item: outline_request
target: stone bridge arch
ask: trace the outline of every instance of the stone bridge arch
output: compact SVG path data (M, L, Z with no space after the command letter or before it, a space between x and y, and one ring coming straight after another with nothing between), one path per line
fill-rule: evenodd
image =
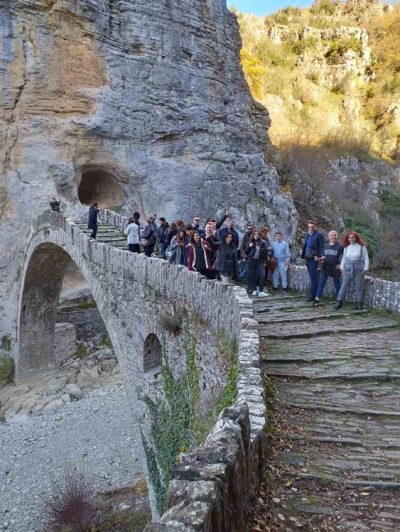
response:
M171 441L164 443L154 439L158 417L155 413L173 399L170 393L172 388L183 387L171 412L190 396L195 403L189 407L203 412L209 402L227 383L228 359L223 346L238 341L238 355L246 368L258 362L257 346L258 338L252 318L252 306L243 289L208 280L184 268L156 258L149 258L113 247L109 244L91 240L81 229L81 225L67 219L59 213L46 211L33 224L25 252L19 290L17 341L19 345L16 363L17 375L38 366L46 367L50 364L53 345L51 339L55 308L58 301L65 265L72 259L84 276L107 329L127 385L132 406L132 422L139 427L143 444L134 448L142 458L143 468L149 481L149 495L154 516L163 511L167 486L165 481L171 472L164 468L171 458L170 445L177 442L175 433L171 434ZM127 221L109 211L103 211L100 218L110 226L119 228ZM146 348L151 359L146 362Z
M37 371L55 368L56 362L54 354L54 335L57 309L66 268L73 262L86 281L110 337L119 362L123 364L118 338L114 333L115 327L107 312L106 296L102 292L101 285L97 282L96 275L91 269L92 262L87 254L83 252L82 239L77 238L78 232L73 224L68 227L64 218L57 213L47 213L46 222L40 216L31 234L25 254L19 291L17 343L18 349L15 366L15 375L17 379ZM62 226L53 223L57 217Z

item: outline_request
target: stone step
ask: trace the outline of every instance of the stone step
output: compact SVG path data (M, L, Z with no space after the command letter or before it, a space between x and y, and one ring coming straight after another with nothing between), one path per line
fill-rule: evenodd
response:
M398 326L398 322L394 319L371 316L357 316L358 319L340 318L332 320L322 320L315 322L307 323L309 322L282 323L265 325L261 324L260 329L261 336L267 338L296 338L315 337L334 333L339 334L352 331L356 332L363 331L372 331L376 329L385 329L393 328Z
M353 413L365 415L382 415L400 417L400 391L397 382L382 382L376 383L367 381L354 383L350 382L318 382L308 381L306 386L300 381L283 381L279 379L273 379L273 384L276 389L275 398L281 405L285 404L299 408L345 413Z
M331 320L358 315L369 314L369 310L352 310L335 312L334 310L324 312L312 310L303 310L301 315L291 315L295 313L281 312L272 310L268 313L264 313L256 318L260 324L271 323L275 323L313 321L323 319L331 319Z

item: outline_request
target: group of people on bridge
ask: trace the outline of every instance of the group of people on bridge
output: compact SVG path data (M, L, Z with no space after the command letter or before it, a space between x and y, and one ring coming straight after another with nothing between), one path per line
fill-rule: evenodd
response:
M291 258L289 246L280 231L276 231L272 243L268 225L257 228L248 222L244 236L240 238L233 219L228 212L219 220L209 217L203 227L199 216L194 217L192 223L188 224L181 220L170 223L162 216L156 225L156 214L148 215L145 225L141 223L140 214L136 211L125 227L129 250L136 253L143 251L146 256L151 257L157 249L160 256L174 264L186 266L190 271L197 271L209 279L220 278L225 285L233 281L247 280L247 290L254 296L265 297L269 295L265 287L269 276L272 282L272 289L277 290L280 286L284 291L288 291L288 282L287 273ZM339 244L337 230L330 230L327 242L324 235L317 230L316 221L309 220L301 257L305 260L310 280L310 294L307 300L317 306L322 304L321 300L328 278L332 278L337 297L335 308L340 309L351 282L354 282L356 309L362 309L363 287L363 275L369 268L369 259L366 244L360 234L350 230ZM92 238L96 238L97 224L97 204L90 207L88 227L92 228ZM91 223L96 215L96 224Z

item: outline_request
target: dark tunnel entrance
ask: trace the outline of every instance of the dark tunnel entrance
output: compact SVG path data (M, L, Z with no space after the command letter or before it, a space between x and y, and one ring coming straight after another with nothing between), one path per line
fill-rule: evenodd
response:
M80 203L87 205L97 202L100 207L107 208L115 206L121 206L124 202L124 194L121 186L112 174L98 168L84 171L78 188L78 195Z

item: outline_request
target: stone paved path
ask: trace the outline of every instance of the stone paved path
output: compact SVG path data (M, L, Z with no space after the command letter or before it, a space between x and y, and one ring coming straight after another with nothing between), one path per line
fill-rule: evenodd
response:
M311 530L400 530L400 318L368 311L356 312L351 304L336 313L330 304L315 308L296 295L277 293L255 303L256 316L260 323L262 359L266 375L271 383L273 412L270 431L272 448L269 466L270 477L264 501L260 500L258 515L253 530L292 530L300 528Z

